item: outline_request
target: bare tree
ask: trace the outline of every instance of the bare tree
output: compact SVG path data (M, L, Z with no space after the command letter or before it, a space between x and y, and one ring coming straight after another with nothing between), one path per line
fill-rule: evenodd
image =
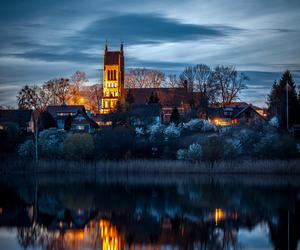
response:
M89 101L90 99L90 104L91 110L95 113L99 112L101 108L102 92L102 86L100 84L96 84L89 87L88 96Z
M80 104L81 92L82 86L87 82L88 82L85 72L77 71L71 76L71 80L72 84L70 86L69 92L68 101L73 104Z
M165 82L166 87L176 88L177 87L182 87L182 85L176 74L169 74L166 81Z
M218 98L220 102L223 106L226 104L230 103L236 99L241 91L247 87L245 83L244 82L249 79L244 73L238 74L238 72L236 71L234 66L225 66L221 65L216 67L213 73L213 81L218 87L219 94Z
M133 68L135 69L130 69L125 75L125 84L127 88L156 88L160 87L165 78L165 77L164 73L158 70L149 69L143 68Z
M68 94L69 94L69 87L70 89L69 79L61 78L57 78L48 81L43 85L46 90L50 93L51 97L51 104L55 104L61 105L66 103Z
M32 109L42 111L46 109L46 108L48 104L49 106L51 97L48 90L45 86L43 87L34 86L32 87L25 85L19 92L17 96L17 102L20 109Z
M195 91L205 93L208 103L211 104L215 102L218 94L218 87L217 83L213 81L213 73L212 69L208 66L204 64L199 64L197 65L188 67L181 73L180 78L181 83L185 81L187 83L187 87L192 91Z

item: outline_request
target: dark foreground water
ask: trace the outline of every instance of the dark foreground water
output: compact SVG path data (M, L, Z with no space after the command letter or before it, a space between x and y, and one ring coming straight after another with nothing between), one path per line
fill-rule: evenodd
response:
M300 181L299 177L261 176L118 176L86 176L82 175L38 176L0 176L0 249L46 249L50 250L73 249L100 249L107 250L130 249L294 249L299 249L300 229Z

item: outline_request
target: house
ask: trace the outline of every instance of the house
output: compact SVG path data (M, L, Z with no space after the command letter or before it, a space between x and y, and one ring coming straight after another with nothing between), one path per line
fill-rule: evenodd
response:
M70 128L71 131L76 131L92 133L99 127L97 123L83 110L79 110L76 115L72 117L72 120L70 124L71 125Z
M130 122L132 125L139 126L144 126L155 123L160 123L161 121L161 112L160 105L156 103L152 104L135 104L131 105L131 111L129 112Z
M242 104L242 105L235 106L231 105L223 107L215 107L209 108L208 113L209 121L216 125L217 126L229 126L241 123L246 124L250 124L254 123L265 122L265 118L259 113L256 110L252 105L246 105Z
M0 129L5 129L6 125L10 123L16 124L18 128L20 133L27 132L32 132L34 131L34 127L33 110L26 110L18 109L16 110L0 110Z
M57 127L60 129L64 129L66 119L68 118L66 117L71 117L75 116L78 112L79 111L81 111L85 112L85 109L83 105L52 105L47 107L46 111L50 113L57 123Z
M83 105L53 105L47 107L46 111L50 113L57 123L57 127L60 129L73 130L71 131L93 132L96 128L97 130L98 126L96 122L91 119L90 113L86 111Z

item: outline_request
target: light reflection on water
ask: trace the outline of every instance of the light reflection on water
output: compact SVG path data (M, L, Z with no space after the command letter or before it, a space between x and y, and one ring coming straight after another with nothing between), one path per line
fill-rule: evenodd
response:
M203 175L190 177L172 176L166 181L162 178L127 177L123 178L70 176L36 176L0 176L0 249L45 249L49 250L64 249L99 249L108 250L131 249L289 249L297 249L300 233L300 216L299 212L300 184L294 178L268 177L264 176L240 177L225 176L221 177Z

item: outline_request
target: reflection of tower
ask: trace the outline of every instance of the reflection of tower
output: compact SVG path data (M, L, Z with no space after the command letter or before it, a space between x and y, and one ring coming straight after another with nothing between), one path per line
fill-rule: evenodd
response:
M117 102L120 101L122 104L124 97L124 58L123 45L121 42L120 51L108 51L108 45L106 41L105 48L104 56L103 79L103 92L101 112L103 114L111 113L116 107Z

